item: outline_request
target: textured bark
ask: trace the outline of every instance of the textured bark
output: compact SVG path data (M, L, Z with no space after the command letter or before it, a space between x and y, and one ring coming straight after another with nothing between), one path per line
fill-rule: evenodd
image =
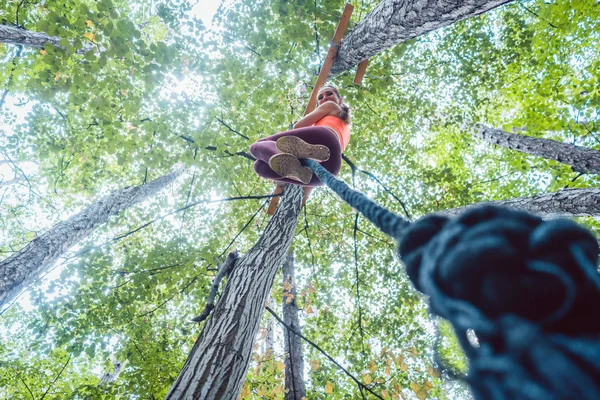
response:
M306 390L303 378L304 363L300 336L294 334L288 329L284 330L285 349L287 356L285 360L285 400L300 400L306 396ZM293 251L290 251L283 265L284 298L283 299L283 318L285 323L290 326L297 332L301 332L298 315L298 309L296 299L296 286ZM290 303L286 300L291 297Z
M236 263L224 291L212 314L193 347L179 375L166 398L171 399L201 399L206 400L237 399L242 387L250 360L253 346L260 324L261 317L276 274L288 250L294 235L301 206L303 190L300 186L291 185L286 188L282 201L257 243L242 257Z
M268 357L272 357L275 353L275 333L274 328L275 320L273 316L269 314L267 322L266 331L267 331L265 339L265 346L263 350L263 354L268 355ZM271 296L268 300L269 304L275 304L274 300Z
M442 27L450 25L460 20L481 14L501 5L511 2L513 0L384 0L372 11L349 33L343 39L330 73L330 77L353 67L362 61L373 56L386 49Z
M518 134L507 133L501 130L483 126L481 126L476 135L490 143L503 147L540 157L557 161L569 165L576 172L600 174L600 151L546 139L536 138Z
M456 215L473 208L484 205L490 205L503 206L536 214L546 218L563 217L591 216L600 217L600 188L582 189L572 188L574 189L563 189L557 192L540 194L532 197L527 197L498 201L483 202L440 212L440 214Z
M98 385L99 387L105 385L115 382L118 378L124 367L128 361L120 362L115 359L112 361L113 365L113 371L111 372L110 370L104 373L101 378L101 382Z
M18 45L28 47L42 48L48 43L52 45L67 50L60 43L61 37L55 36L50 36L42 32L36 32L30 31L11 25L0 24L0 41L1 43ZM81 54L91 50L97 50L97 46L92 43L83 43L83 47L76 50L76 53Z
M22 249L0 263L0 306L10 301L25 287L40 276L44 272L63 254L72 246L85 237L100 225L106 222L108 218L153 195L170 183L183 172L183 168L143 185L122 189L107 195L70 218L57 224L48 231L30 242Z

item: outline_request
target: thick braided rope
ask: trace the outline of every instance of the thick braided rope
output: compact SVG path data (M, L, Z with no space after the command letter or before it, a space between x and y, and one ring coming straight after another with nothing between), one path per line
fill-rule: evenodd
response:
M410 223L395 214L373 202L363 194L351 188L343 182L334 176L317 162L310 159L303 159L302 161L306 166L310 167L320 180L324 183L348 204L354 208L386 234L391 237L396 239L402 235L402 233Z
M471 361L467 379L477 399L600 399L600 321L598 309L600 302L600 277L597 270L598 244L594 236L570 220L544 220L528 213L496 207L483 207L474 209L453 220L439 215L426 216L410 225L337 179L313 160L303 160L321 180L380 229L399 243L399 254L415 287L430 297L430 311L452 322L463 348ZM475 331L480 343L478 348L472 346L465 335L469 328Z

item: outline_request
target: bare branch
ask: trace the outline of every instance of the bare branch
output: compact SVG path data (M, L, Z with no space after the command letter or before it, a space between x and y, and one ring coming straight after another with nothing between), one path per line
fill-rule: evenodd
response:
M215 306L214 301L219 288L220 283L224 276L228 276L234 268L235 262L239 257L239 252L235 250L230 252L228 256L219 269L219 270L213 281L209 295L207 300L207 304L201 314L191 319L191 321L195 322L200 323L206 319L214 308Z
M359 388L364 389L379 399L383 400L383 398L361 382L336 361L334 358L329 355L316 344L295 330L287 324L270 308L267 306L264 308L275 317L278 321L281 324L288 330L300 337L312 346L321 353L341 370L357 384Z

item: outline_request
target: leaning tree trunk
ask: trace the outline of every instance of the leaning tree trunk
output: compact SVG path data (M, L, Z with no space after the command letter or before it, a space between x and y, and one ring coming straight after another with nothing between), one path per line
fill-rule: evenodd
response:
M237 399L242 388L251 357L252 349L260 324L261 317L276 274L288 250L294 235L301 206L303 191L300 186L291 185L286 188L282 201L259 240L244 256L237 260L225 289L211 316L193 347L178 377L166 398L171 399L201 399L206 400Z
M600 174L600 151L551 140L510 133L497 129L481 126L476 135L488 142L499 146L548 159L554 160L571 166L575 172Z
M60 222L45 233L33 240L18 252L12 255L0 263L0 306L10 301L26 286L36 279L52 265L61 255L100 225L106 222L108 218L148 198L156 193L174 180L182 173L183 169L178 170L138 187L128 187L109 194L65 221Z
M499 6L508 3L513 0L384 0L372 11L348 34L344 37L329 75L336 75L348 69L386 49L439 28L450 25L460 20L481 14Z
M285 361L285 400L302 400L306 395L306 390L303 378L304 363L300 336L293 333L285 327L284 336L285 350L287 354ZM297 294L295 276L293 251L290 251L283 265L283 317L284 323L291 327L296 332L301 332L299 321L297 304L296 299Z
M577 188L564 189L551 193L544 193L531 197L527 197L498 201L482 202L473 204L463 207L441 211L441 214L457 215L467 210L480 206L489 205L502 206L519 210L526 211L548 218L561 217L568 217L589 216L600 217L600 188L581 189Z
M50 36L45 33L29 31L12 25L8 25L0 24L0 43L18 45L28 47L42 48L47 44L52 44L53 46L65 49L65 47L60 44L62 38L57 36ZM77 49L76 52L81 54L91 50L95 50L98 48L92 43L83 43L83 47L81 49Z

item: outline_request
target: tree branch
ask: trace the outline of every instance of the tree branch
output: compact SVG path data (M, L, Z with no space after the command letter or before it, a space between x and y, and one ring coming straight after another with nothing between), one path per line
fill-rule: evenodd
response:
M269 307L267 306L264 308L275 317L278 321L281 324L288 330L300 337L312 346L321 353L341 370L349 377L362 389L366 390L379 399L384 400L381 396L374 392L367 386L362 383L342 366L334 359L330 356L316 344L307 338L287 324Z
M235 263L239 256L239 252L236 250L231 252L230 252L228 256L225 261L220 267L218 272L213 281L209 295L207 300L207 304L201 314L191 319L191 321L195 322L200 323L206 319L214 308L215 306L214 301L219 288L220 283L224 276L229 276L234 267Z
M217 120L229 130L234 133L246 139L247 140L249 140L249 138L241 133L237 131L232 128L220 118L218 117L216 117Z

